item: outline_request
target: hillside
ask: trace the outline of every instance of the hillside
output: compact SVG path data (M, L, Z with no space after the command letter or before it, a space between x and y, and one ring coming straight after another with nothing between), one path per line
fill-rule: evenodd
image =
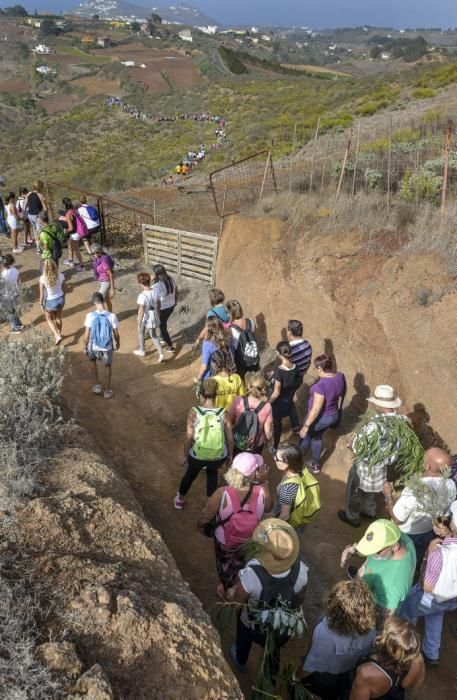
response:
M189 5L180 4L171 6L160 6L158 7L141 3L137 4L129 3L122 0L85 0L71 13L77 16L87 17L91 17L96 14L101 18L118 19L131 18L144 19L149 18L152 12L160 16L165 23L173 23L194 26L199 26L214 25L219 24L215 20L199 10Z

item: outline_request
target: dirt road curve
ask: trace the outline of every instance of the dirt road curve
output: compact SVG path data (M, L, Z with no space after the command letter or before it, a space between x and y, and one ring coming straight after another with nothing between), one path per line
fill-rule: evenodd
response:
M136 291L133 272L122 272L117 283L122 290L114 299L114 310L120 318L121 350L116 353L113 368L113 399L106 400L92 393L89 363L82 350L82 335L85 314L91 309L90 296L97 288L89 271L80 273L65 271L69 286L63 317L64 345L69 353L70 365L64 387L64 395L76 420L93 435L107 459L131 485L148 518L160 531L184 575L211 615L218 600L215 595L216 579L211 542L195 533L195 521L204 503L204 482L202 477L194 484L184 510L177 513L171 503L182 472L182 442L185 417L193 401L192 381L196 368L188 365L191 354L189 342L183 343L183 334L175 330L185 322L177 315L171 325L178 349L176 356L159 365L149 344L146 358L142 359L131 354L136 346ZM341 549L359 535L336 520L336 511L344 499L344 483L348 462L343 438L336 442L336 435L329 435L324 471L320 478L324 505L320 521L309 526L301 544L302 557L310 566L310 583L306 608L309 624L314 624L322 609L322 601L330 586L343 575L338 563ZM446 632L442 653L442 666L428 671L426 687L420 698L438 699L456 683L452 665L457 645ZM38 295L37 257L32 250L18 256L17 261L23 282L30 288L35 304L24 321L46 330L44 318L36 302ZM187 288L183 283L183 303L201 303L205 291ZM254 678L255 658L253 654L250 672L240 680L247 697ZM294 663L303 652L306 643L301 642L288 650L289 659ZM192 320L196 329L199 323L194 315ZM271 480L276 484L277 477L272 472Z

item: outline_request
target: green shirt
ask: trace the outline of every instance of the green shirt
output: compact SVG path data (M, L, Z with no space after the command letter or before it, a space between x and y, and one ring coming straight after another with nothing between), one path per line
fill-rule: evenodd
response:
M42 249L41 256L43 260L52 259L52 254L54 242L52 237L59 239L62 244L62 239L64 236L62 229L57 223L49 223L40 231L39 238L40 245Z
M367 557L363 579L370 589L377 604L382 608L396 610L400 604L405 598L412 584L416 563L416 555L413 542L406 534L402 533L400 541L407 549L406 555L401 559L397 560L389 559L377 559L371 555Z

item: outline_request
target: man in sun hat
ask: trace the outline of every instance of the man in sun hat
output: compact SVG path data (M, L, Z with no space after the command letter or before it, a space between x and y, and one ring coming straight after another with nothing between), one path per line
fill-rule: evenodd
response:
M440 538L433 541L429 546L426 563L422 568L420 580L410 591L406 599L400 607L398 615L416 625L419 617L424 616L424 634L422 646L425 661L430 665L437 665L439 661L442 631L445 613L457 609L457 500L450 507L451 515L449 527L443 524L434 525L435 532ZM451 629L455 636L455 624Z
M276 604L279 598L287 602L292 609L298 610L304 598L308 577L308 568L299 558L299 541L295 530L285 521L275 518L270 518L261 522L254 531L252 539L256 553L240 572L237 584L227 592L227 600L243 604L237 623L236 642L232 645L230 653L235 666L239 672L244 672L253 641L264 648L266 641L266 634L259 629L258 614ZM280 649L288 640L288 635L280 632L274 636L273 648L268 658L270 673L273 680L279 669Z
M362 579L369 587L377 606L377 629L381 628L384 620L389 614L394 614L400 604L406 597L412 585L416 562L416 556L413 542L407 535L401 532L398 526L394 522L384 519L379 519L372 523L367 529L363 537L356 543L347 546L343 551L341 559L341 567L344 567L348 558L355 554L366 557L366 561L358 570L354 567L348 567L348 573L351 578L357 577Z
M377 444L380 456L379 463L370 466L370 456L368 452L360 459L355 460L349 472L346 490L346 509L338 511L338 517L344 522L355 527L359 527L361 514L371 517L376 519L376 495L382 491L388 475L388 469L393 469L397 461L399 444L393 440L392 435L393 424L382 420L382 416L391 416L400 421L406 421L407 417L396 412L402 402L390 385L378 385L375 390L374 395L369 397L368 401L376 407L376 412L354 437L350 446L354 453L358 452L361 446L371 444Z

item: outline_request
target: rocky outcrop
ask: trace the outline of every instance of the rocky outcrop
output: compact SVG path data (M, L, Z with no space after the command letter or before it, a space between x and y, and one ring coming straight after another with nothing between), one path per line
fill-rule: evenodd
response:
M180 574L160 535L146 520L128 485L107 466L96 453L84 447L63 449L47 474L46 494L28 502L18 514L20 546L34 558L35 575L54 591L56 636L63 626L68 630L78 652L70 645L41 645L40 655L44 663L54 670L61 670L70 678L80 676L72 688L70 697L107 700L111 697L201 700L220 699L235 700L243 697L234 676L222 655L218 636L202 606Z

